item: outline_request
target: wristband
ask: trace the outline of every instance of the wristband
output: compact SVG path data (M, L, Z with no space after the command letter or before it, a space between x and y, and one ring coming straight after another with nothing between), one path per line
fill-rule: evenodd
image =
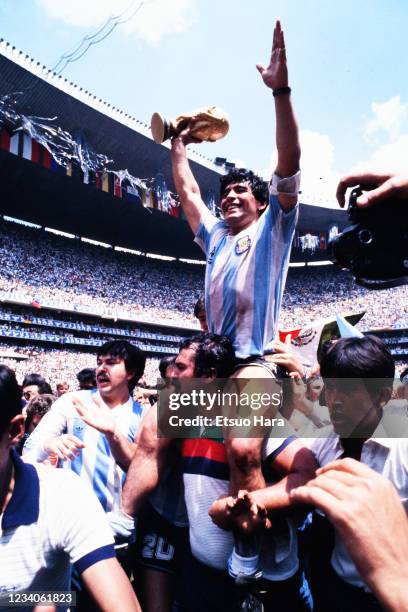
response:
M272 90L273 96L275 97L280 95L289 94L291 93L291 88L288 86L284 86L286 87L283 87L275 89Z

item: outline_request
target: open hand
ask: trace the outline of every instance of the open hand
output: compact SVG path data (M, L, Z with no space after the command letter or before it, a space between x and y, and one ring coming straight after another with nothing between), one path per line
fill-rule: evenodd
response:
M85 423L105 434L113 434L115 430L115 421L111 411L97 394L92 395L92 403L84 403L79 397L75 396L72 399L73 404L78 414Z
M261 75L266 86L272 89L276 89L288 86L288 74L284 36L284 33L281 27L280 21L278 20L275 26L273 36L273 42L270 62L267 68L265 68L260 64L256 65L257 69Z

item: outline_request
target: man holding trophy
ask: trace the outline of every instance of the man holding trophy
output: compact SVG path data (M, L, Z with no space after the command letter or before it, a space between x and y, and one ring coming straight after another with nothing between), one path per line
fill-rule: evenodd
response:
M166 122L156 113L152 119L152 132L156 143L172 137L171 155L174 180L182 208L197 242L206 254L205 306L209 332L228 336L233 343L239 364L233 377L240 391L248 391L248 385L260 384L262 379L274 379L277 365L285 363L283 353L275 351L274 344L281 301L287 273L291 246L297 219L297 199L300 181L299 161L300 151L297 125L292 105L283 32L278 20L274 30L272 51L268 67L256 66L266 86L272 90L276 119L277 165L269 185L250 171L234 170L221 178L220 204L223 220L214 217L202 200L199 187L190 168L186 151L187 145L205 140L211 141L223 137L228 129L228 118L215 108L180 117L173 123ZM254 490L266 486L261 469L261 454L262 440L255 438L234 438L225 430L224 436L230 470L230 494L236 496L240 490ZM217 501L211 508L211 516L215 523L224 529L234 529L235 549L230 560L229 571L232 576L249 581L258 575L258 539L247 538L243 547L242 534L235 530L235 521L225 498ZM261 529L264 521L260 516L259 522Z
M277 165L268 188L265 182L251 172L236 169L221 179L220 205L224 220L218 219L212 215L202 200L199 187L189 166L186 151L187 144L197 142L197 122L203 119L193 116L184 129L173 137L171 153L174 180L183 210L197 242L206 253L207 261L205 288L205 303L208 326L211 332L227 336L232 340L240 365L234 376L240 379L273 378L275 365L281 362L281 353L274 353L274 344L281 301L286 278L291 246L297 219L297 199L300 181L299 161L300 151L297 125L291 101L284 37L280 22L276 21L271 57L268 67L256 66L266 86L272 90L276 119ZM265 485L261 470L261 440L254 439L230 438L226 441L231 471L231 494L236 495L240 489L252 490ZM224 512L220 512L219 526L228 526ZM212 518L217 522L216 512Z

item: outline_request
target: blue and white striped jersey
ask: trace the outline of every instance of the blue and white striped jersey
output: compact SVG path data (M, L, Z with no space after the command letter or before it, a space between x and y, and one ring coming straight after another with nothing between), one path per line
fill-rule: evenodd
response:
M24 460L33 461L43 461L48 457L43 448L43 443L50 438L66 433L74 435L86 445L73 460L61 462L62 466L73 471L90 484L106 512L119 509L121 499L122 485L126 475L116 462L112 454L106 436L87 424L81 419L73 405L71 399L74 394L85 403L92 402L92 397L95 391L80 391L65 394L58 399L41 421L27 441L23 451ZM143 413L143 407L130 397L127 402L111 409L113 415L117 423L119 431L131 442L135 440Z
M228 225L209 213L203 216L195 239L207 256L205 287L205 302L208 327L211 332L227 336L233 341L237 357L245 358L251 355L261 355L272 348L272 343L276 334L279 313L288 267L291 245L298 215L297 207L287 213L282 210L277 197L269 193L269 206L256 223L234 236L230 235Z

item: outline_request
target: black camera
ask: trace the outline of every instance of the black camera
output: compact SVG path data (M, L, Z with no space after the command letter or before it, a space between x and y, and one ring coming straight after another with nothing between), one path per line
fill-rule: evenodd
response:
M381 289L401 285L408 283L408 202L395 200L388 200L366 208L357 207L356 200L364 192L359 185L351 191L347 213L352 224L330 241L327 249L330 259L343 268L349 269L354 276L357 283L371 289ZM364 191L369 191L375 187L365 186Z

